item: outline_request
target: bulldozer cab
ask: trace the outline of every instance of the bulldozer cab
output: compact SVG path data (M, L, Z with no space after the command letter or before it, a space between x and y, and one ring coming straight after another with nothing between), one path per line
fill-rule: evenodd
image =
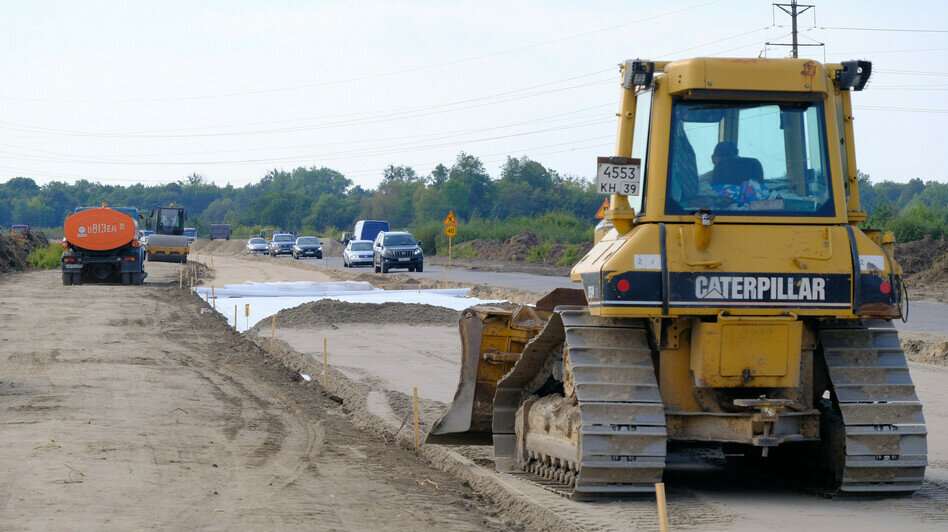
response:
M869 62L856 61L824 65L808 60L737 60L701 58L674 62L628 61L623 68L623 97L617 153L641 162L642 183L636 194L611 196L613 208L606 218L618 223L620 233L626 233L635 222L690 222L697 212L710 212L718 222L753 223L805 223L842 224L862 221L856 187L851 122L845 118L851 113L850 90L862 90L871 69Z

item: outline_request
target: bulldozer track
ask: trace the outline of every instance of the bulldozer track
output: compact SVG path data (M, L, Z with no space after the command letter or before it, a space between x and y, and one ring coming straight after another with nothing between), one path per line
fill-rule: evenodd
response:
M845 461L838 493L843 494L902 493L909 494L921 488L927 463L926 428L921 405L910 376L904 353L900 345L897 332L891 322L871 321L864 325L834 324L821 328L820 341L844 427Z
M663 405L656 380L644 322L640 320L622 320L590 316L586 307L559 307L543 331L527 345L515 368L499 383L495 404L495 454L509 460L510 467L541 477L535 483L547 489L575 499L617 498L652 493L656 482L660 482L664 470L667 438ZM552 365L550 358L557 356L565 351L562 373L570 373L579 409L580 428L577 449L558 442L532 448L528 437L522 457L513 450L517 438L512 424L516 411L524 401L537 392L537 373ZM565 342L565 350L556 349Z

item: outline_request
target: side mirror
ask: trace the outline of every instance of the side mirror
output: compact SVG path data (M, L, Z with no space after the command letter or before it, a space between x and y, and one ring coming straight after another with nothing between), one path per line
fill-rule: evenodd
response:
M146 219L146 228L147 230L151 230L152 228L152 222L151 218L147 218L149 219Z
M418 242L417 240L417 246L420 247L423 245L423 242L419 240Z

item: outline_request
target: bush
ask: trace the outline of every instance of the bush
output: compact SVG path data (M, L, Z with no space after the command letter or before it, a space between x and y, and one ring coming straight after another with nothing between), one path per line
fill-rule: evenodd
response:
M578 262L580 258L578 250L576 247L569 247L564 254L556 263L557 266L573 266Z
M923 205L917 204L905 210L899 217L890 220L885 229L893 231L898 242L906 242L920 240L928 236L935 239L948 236L948 213L936 210Z
M554 213L537 216L523 216L504 219L489 219L477 218L458 224L458 234L453 240L454 245L476 239L503 242L528 229L534 232L539 240L553 244L576 244L592 242L595 224L568 213ZM439 221L431 221L415 226L411 231L417 240L422 240L424 252L429 255L441 253L446 254L448 240L443 231L443 224Z
M525 259L526 262L533 263L542 263L552 248L552 243L546 242L530 249Z
M29 255L27 260L33 267L41 269L50 269L59 268L61 264L61 258L64 250L58 242L54 244L50 244L45 248L40 248L35 250Z

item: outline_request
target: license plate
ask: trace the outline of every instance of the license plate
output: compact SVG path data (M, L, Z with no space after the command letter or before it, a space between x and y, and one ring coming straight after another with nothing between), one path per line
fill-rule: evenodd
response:
M634 159L622 157L598 157L597 162L597 172L596 183L597 193L609 195L614 194L630 196L640 196L641 192L640 180L641 168L640 159Z
M406 257L402 257L397 259L400 261L407 261L410 259Z

